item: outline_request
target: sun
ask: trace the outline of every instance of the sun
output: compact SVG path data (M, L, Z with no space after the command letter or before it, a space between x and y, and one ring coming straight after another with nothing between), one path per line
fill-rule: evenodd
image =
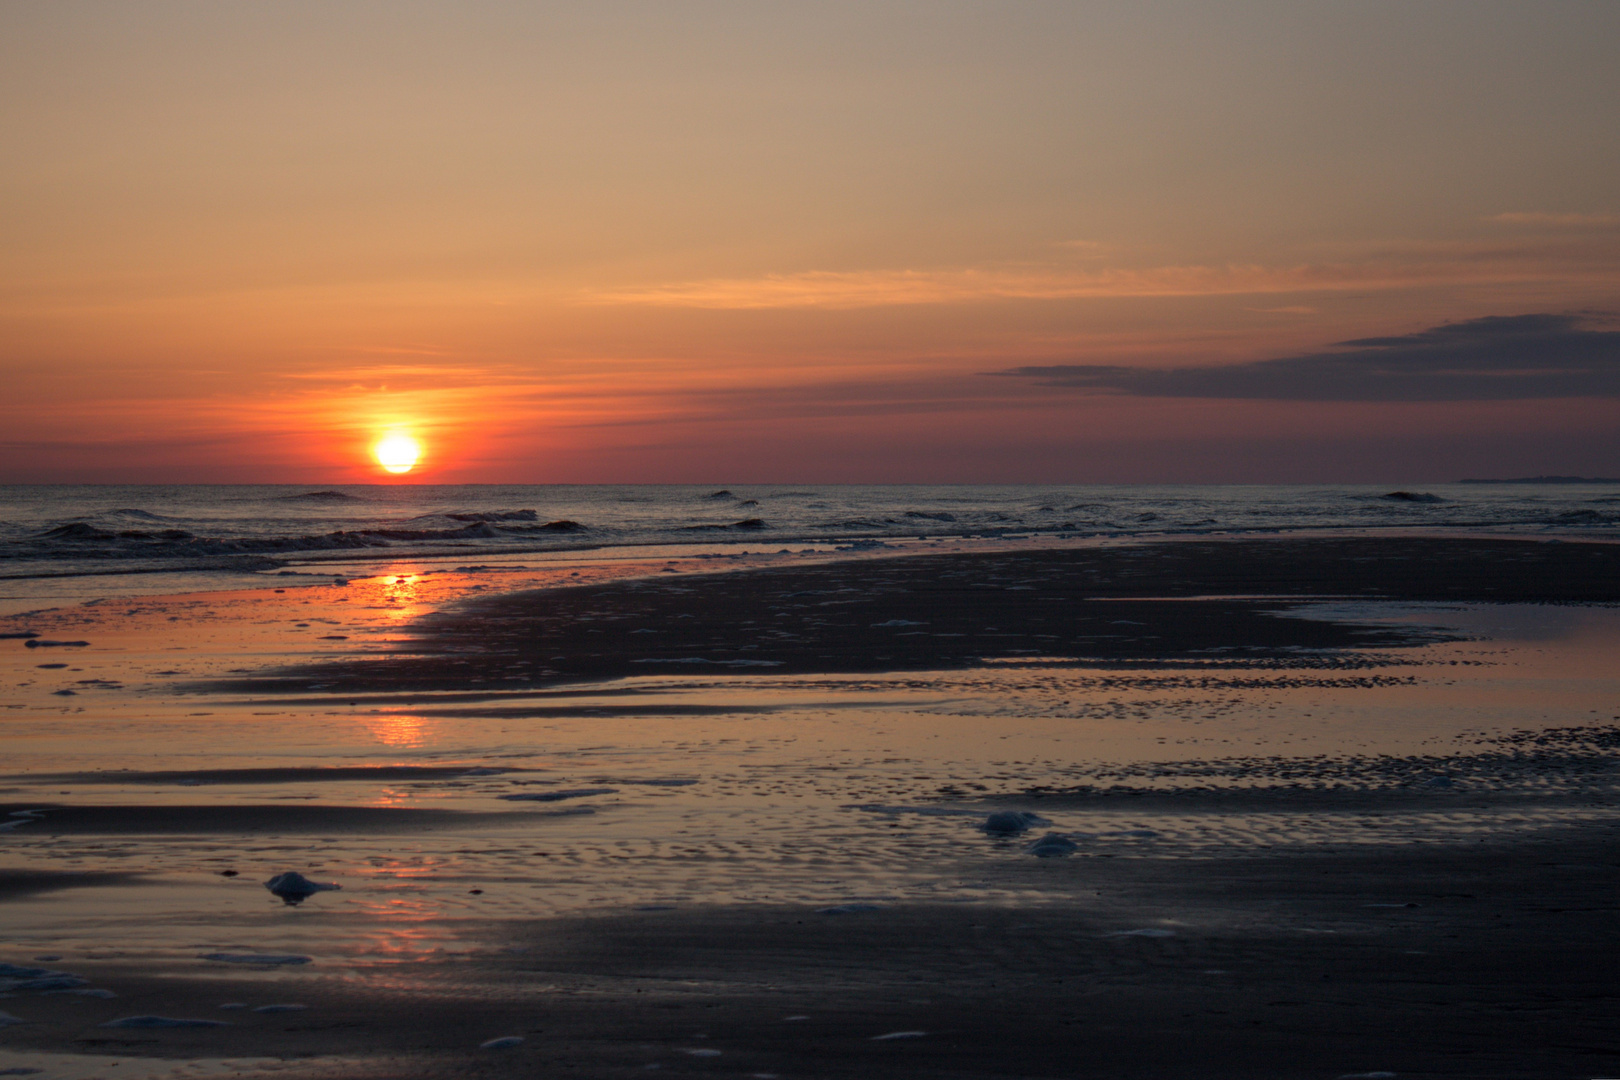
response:
M379 440L373 448L373 452L377 460L387 472L394 474L403 474L409 472L417 463L421 455L421 446L413 437L400 433L391 433Z

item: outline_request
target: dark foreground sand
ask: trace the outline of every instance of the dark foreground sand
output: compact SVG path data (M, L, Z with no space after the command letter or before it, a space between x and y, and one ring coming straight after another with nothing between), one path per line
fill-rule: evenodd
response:
M462 919L453 930L466 949L414 953L363 978L325 974L321 963L260 967L203 960L219 930L178 927L169 959L129 959L113 948L44 965L76 973L117 998L21 991L0 1005L30 1021L0 1028L0 1065L69 1073L30 1052L85 1054L72 1076L121 1076L132 1061L275 1058L274 1076L405 1078L575 1076L1083 1078L1620 1077L1620 837L1617 703L1576 732L1490 742L1474 783L1427 788L1431 760L1391 761L1370 786L1111 790L1000 789L997 805L1077 812L1133 800L1147 813L1230 816L1261 804L1305 817L1352 810L1369 831L1418 805L1486 826L1428 843L1381 840L1218 850L1178 858L1094 845L1065 858L1011 857L983 866L1029 902L619 905L562 917ZM449 690L440 711L475 707L486 692L643 674L917 671L1078 656L1089 666L1375 669L1433 633L1278 617L1298 597L1584 603L1620 601L1620 546L1519 541L1283 540L905 558L567 589L494 598L442 612L395 654L337 660L191 688L193 693L248 692L288 706L345 701ZM56 837L223 833L401 837L455 823L496 829L513 815L322 803L276 805L247 797L207 811L177 803L16 802L0 808L52 807L35 832ZM0 904L131 887L141 876L18 867L0 873ZM290 773L224 770L119 774L126 788L196 780L272 792ZM98 1026L133 1013L229 1021L228 1027L145 1030ZM430 769L329 769L331 782L426 778ZM97 774L35 776L79 793L103 782ZM940 805L984 809L980 795L939 788ZM307 1005L298 1011L220 1010L230 1001ZM696 716L707 706L657 713L627 700L626 715ZM1521 828L1539 806L1558 809L1543 828ZM499 1036L522 1036L515 1047L478 1049ZM218 1066L213 1074L253 1074L260 1066ZM513 718L545 716L529 702Z
M1537 844L1207 861L1093 860L1039 863L1031 870L1070 878L1075 902L1046 908L886 907L842 912L767 907L635 912L489 928L487 948L465 957L415 963L394 989L353 990L299 973L210 972L187 979L111 963L79 965L98 985L169 1017L231 1018L229 1029L125 1031L90 1026L131 1011L118 1001L31 997L31 1025L7 1030L6 1047L165 1057L341 1056L353 1065L310 1063L294 1076L591 1076L661 1075L827 1077L1321 1078L1380 1071L1411 1077L1545 1078L1613 1076L1620 1057L1616 1027L1617 841L1613 833ZM221 1001L297 1000L309 1011L262 1015L219 1012ZM479 1043L506 1034L525 1038L518 1048L478 1051Z

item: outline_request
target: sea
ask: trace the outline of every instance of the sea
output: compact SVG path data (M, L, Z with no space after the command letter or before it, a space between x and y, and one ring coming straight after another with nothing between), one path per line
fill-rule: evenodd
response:
M51 601L254 587L270 576L355 573L404 558L456 562L520 556L544 560L571 553L664 548L772 551L805 545L858 551L908 540L1228 536L1347 530L1478 531L1577 537L1614 536L1620 531L1620 482L1462 482L1403 491L1364 485L1159 486L1155 485L916 485L606 486L394 485L322 487L275 485L0 485L0 611L18 611Z

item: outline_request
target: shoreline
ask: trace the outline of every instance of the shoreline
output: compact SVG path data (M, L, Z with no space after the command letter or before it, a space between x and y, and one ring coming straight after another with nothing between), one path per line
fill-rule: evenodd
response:
M319 588L329 581L298 581L305 577L326 579L375 575L391 564L423 565L438 574L446 571L438 564L472 561L496 568L517 559L553 564L552 570L575 565L648 562L670 554L678 561L749 558L775 560L783 556L812 556L815 561L846 562L917 555L999 553L1010 543L1026 549L1088 549L1188 543L1242 543L1281 540L1482 540L1620 545L1620 538L1577 527L1540 527L1530 533L1521 526L1484 524L1440 527L1434 525L1276 528L1263 527L1145 533L1073 533L1009 530L1006 535L887 536L751 535L730 539L622 541L516 549L459 549L386 548L297 555L271 560L275 566L233 570L231 559L263 559L259 556L221 556L219 565L126 567L0 575L0 582L91 583L126 577L138 582L164 576L221 575L234 580L195 590L126 588L103 594L131 601L246 590L256 587ZM53 607L0 611L0 618L44 613ZM785 544L795 545L799 551L734 551L736 547L770 548ZM19 600L0 599L0 607L14 607ZM324 566L343 570L339 574L317 568Z

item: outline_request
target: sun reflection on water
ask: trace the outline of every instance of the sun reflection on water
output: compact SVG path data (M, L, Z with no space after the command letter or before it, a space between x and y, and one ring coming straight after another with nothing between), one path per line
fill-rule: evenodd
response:
M357 718L376 741L391 748L404 749L419 748L427 744L435 726L432 722L421 717L405 714L375 714Z
M401 623L420 615L423 602L421 577L415 574L402 573L384 577L384 602L391 617Z

